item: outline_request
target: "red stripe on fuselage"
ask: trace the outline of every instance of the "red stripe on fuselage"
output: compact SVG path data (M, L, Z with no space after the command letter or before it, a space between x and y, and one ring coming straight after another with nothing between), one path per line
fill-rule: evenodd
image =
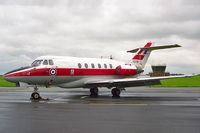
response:
M106 76L119 75L116 71L116 69L86 69L70 68L56 68L57 73L56 74L55 76ZM51 76L49 72L49 70L52 68L39 68L37 69L29 70L21 72L17 72L12 74L13 73L4 76L6 77L21 76ZM126 72L126 75L133 75L137 74L137 70L135 69L123 69L124 72Z

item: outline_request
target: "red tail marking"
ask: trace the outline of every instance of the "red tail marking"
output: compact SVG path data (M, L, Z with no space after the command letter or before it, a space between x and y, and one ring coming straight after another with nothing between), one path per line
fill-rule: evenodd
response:
M136 55L132 58L138 60L143 60L144 56L145 55L141 55L143 51L144 50L140 50L137 54L138 55ZM150 47L152 44L153 43L149 42L143 47Z
M143 47L150 47L152 44L153 43L149 42Z
M136 55L133 59L139 60L143 60L144 56L145 55Z
M137 55L140 55L143 51L144 50L140 50Z

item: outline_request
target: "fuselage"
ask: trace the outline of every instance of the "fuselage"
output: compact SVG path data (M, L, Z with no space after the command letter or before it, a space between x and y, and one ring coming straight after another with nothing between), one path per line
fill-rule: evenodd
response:
M143 71L138 71L136 67L132 64L127 64L121 61L117 61L112 59L90 58L67 57L57 56L41 56L43 57L39 57L28 67L23 67L19 69L6 73L4 76L5 79L11 82L17 83L21 82L33 85L56 85L60 87L67 88L72 88L83 87L84 89L84 84L88 81L94 80L99 80L121 78L130 77L130 76L134 77Z

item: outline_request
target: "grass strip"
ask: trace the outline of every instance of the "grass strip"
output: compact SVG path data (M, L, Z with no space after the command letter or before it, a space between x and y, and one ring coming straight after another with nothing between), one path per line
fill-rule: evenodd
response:
M195 77L187 78L188 77L184 78L171 79L161 80L162 85L161 83L161 85L156 85L152 87L200 87L200 76L193 76Z
M16 84L14 83L9 82L5 80L4 80L2 76L0 76L0 87L16 87Z

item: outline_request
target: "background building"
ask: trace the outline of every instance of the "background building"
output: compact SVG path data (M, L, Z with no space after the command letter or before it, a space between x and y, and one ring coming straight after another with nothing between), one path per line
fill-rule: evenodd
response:
M169 72L165 72L166 69L166 65L152 65L151 68L152 66L152 71L154 72L149 73L150 77L154 77L163 76L170 76L170 73Z

